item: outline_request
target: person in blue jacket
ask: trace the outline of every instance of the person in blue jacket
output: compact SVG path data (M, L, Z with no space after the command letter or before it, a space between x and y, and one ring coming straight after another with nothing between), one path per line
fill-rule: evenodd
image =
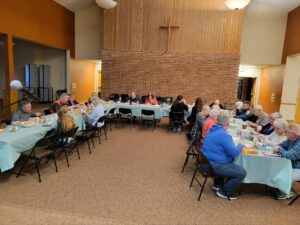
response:
M226 132L229 127L229 118L225 115L220 114L217 119L217 123L212 126L209 131L204 138L202 147L202 151L207 158L213 169L216 175L226 177L226 181L222 178L216 178L214 184L213 188L216 192L217 196L228 199L228 198L233 199L237 198L235 191L237 187L244 179L246 175L245 169L240 166L233 163L234 157L240 154L244 144L235 145L231 136Z

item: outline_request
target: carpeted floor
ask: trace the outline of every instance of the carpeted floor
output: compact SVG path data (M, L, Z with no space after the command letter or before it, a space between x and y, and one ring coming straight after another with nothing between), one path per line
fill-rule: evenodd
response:
M276 201L266 192L264 187L255 185L244 187L242 194L238 200L230 201L218 198L211 189L211 182L209 182L200 202L196 200L199 193L199 186L195 185L189 189L193 168L192 160L182 175L181 169L185 156L187 145L183 134L175 133L167 133L162 122L152 133L150 129L140 131L138 126L131 130L126 126L108 132L108 141L103 140L101 146L96 140L96 147L90 155L86 146L81 146L81 161L74 153L70 158L70 168L67 167L63 157L58 160L59 172L56 174L52 166L42 167L42 183L38 183L33 168L28 168L25 172L25 176L17 178L9 173L0 174L0 224L113 224L183 224L190 225L197 224L244 225L258 224L279 225L300 224L300 200L290 207L286 204L290 201ZM296 190L300 191L300 187L295 185Z

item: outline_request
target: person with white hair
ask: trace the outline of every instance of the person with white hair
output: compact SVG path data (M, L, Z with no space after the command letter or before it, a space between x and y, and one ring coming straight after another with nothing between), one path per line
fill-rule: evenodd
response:
M257 118L255 122L255 123L248 120L246 122L252 127L257 128L259 126L264 126L268 123L269 119L269 115L267 113L263 112L263 107L260 105L254 105L253 108L253 112L252 112L254 116L257 116Z
M202 132L202 138L204 138L209 129L212 125L216 123L217 118L220 113L220 110L218 109L212 108L214 109L211 109L208 115L210 116L205 120L205 121L203 125Z
M257 137L259 137L259 140L263 141L264 143L270 146L274 146L279 144L286 140L285 131L286 128L288 124L286 120L282 118L279 118L272 122L274 129L274 130L271 134L264 136L266 135L261 134Z
M235 108L232 112L233 115L235 116L239 116L243 114L244 112L242 108L243 108L243 102L241 101L237 101L235 104Z
M287 139L287 140L277 145L273 148L273 151L278 153L281 157L286 158L291 160L293 169L293 179L296 181L300 181L300 125L295 123L289 123L287 127L285 132ZM285 199L289 198L293 196L293 192L288 193L290 194L285 194L281 192L279 192L277 196L277 199Z
M239 155L244 145L243 143L236 145L234 143L232 137L228 134L227 130L229 127L229 119L227 115L220 114L217 118L217 122L209 129L208 133L204 136L203 144L201 150L207 158L215 173L215 174L221 176L214 179L214 185L212 189L216 191L216 195L222 198L228 199L228 198L233 200L237 198L235 191L237 187L244 179L246 175L246 172L244 168L240 166L233 163L233 158ZM227 177L225 179L220 177Z
M196 118L196 120L193 127L191 131L191 135L193 139L198 138L200 141L200 135L201 133L202 135L203 126L206 119L211 109L210 108L208 105L204 105L202 108L202 111L197 113ZM198 137L196 137L198 133L199 135Z
M274 126L273 124L276 119L281 118L282 118L282 116L279 112L275 112L271 114L270 113L269 119L269 123L267 123L267 124L263 126L259 126L256 128L257 132L262 133L260 134L268 135L274 132Z
M97 123L100 118L105 115L104 112L104 107L101 103L101 101L98 96L93 96L88 100L90 101L91 109L92 109L90 113L86 112L83 113L86 115L85 120L87 123L93 126L98 125L97 126L101 127L103 124L97 124Z

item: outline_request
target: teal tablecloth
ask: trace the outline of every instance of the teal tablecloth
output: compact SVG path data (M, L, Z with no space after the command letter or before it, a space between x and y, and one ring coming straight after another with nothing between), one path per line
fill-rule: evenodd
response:
M290 160L283 158L270 156L272 149L264 150L256 149L259 154L241 154L235 159L234 163L241 166L246 170L247 174L242 183L255 183L268 185L268 186L280 189L282 191L287 194L290 192L293 180L292 173L292 165ZM236 120L238 122L234 124L230 124L230 128L228 131L232 136L235 143L239 142L240 137L237 136L237 129L240 129L242 123L244 122ZM255 133L253 129L247 128L246 130L242 129L241 131L247 132L247 131ZM243 142L247 142L252 143L247 139L243 139ZM254 134L254 141L258 140L257 139L256 134Z
M234 163L235 163L241 166L246 170L247 174L242 183L253 183L264 184L272 187L277 188L286 193L286 194L290 192L293 180L292 173L292 165L290 160L284 158L263 156L259 154L255 155L247 154L241 154L235 159Z
M15 132L4 131L0 133L0 167L1 173L14 167L14 164L20 156L20 153L29 149L33 147L37 141L43 137L46 133L48 131L56 127L56 121L57 117L55 113L46 117L54 122L52 125L48 125L37 123L32 127L25 128L21 127ZM80 129L84 128L83 117L72 113L71 115L74 117L76 124Z

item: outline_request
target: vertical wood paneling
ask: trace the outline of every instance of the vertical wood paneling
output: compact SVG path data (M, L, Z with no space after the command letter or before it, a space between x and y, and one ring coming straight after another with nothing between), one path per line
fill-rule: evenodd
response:
M287 56L295 54L300 53L300 6L288 13L288 18L286 31L284 45L282 59L282 64L286 63L287 57Z
M105 39L104 50L117 50L148 51L152 52L159 51L165 51L167 47L167 39L168 35L167 30L163 30L158 27L161 25L166 25L170 15L172 25L179 25L179 29L172 30L171 39L170 52L204 52L239 53L240 48L241 30L243 11L233 11L226 8L223 0L211 0L207 1L201 0L119 0L117 7L111 10L106 10L104 18L105 24L104 41Z

